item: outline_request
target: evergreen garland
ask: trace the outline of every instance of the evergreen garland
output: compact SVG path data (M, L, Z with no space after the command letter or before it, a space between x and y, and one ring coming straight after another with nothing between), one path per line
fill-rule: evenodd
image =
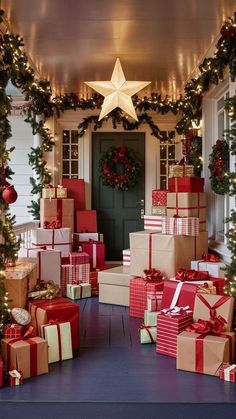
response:
M211 186L212 190L217 194L223 195L228 193L230 188L229 165L229 146L227 141L218 139L213 147L212 146L212 151L209 157L209 165Z

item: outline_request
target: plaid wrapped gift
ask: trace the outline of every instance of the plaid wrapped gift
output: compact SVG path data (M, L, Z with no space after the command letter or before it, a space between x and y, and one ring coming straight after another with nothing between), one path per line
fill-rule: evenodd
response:
M180 235L193 236L199 236L199 219L196 217L162 217L162 234Z
M4 338L17 338L22 336L23 334L23 326L18 324L9 324L5 326L4 331Z
M161 308L161 304L163 293L163 291L159 291L153 292L148 291L147 294L147 310L154 312L159 311Z
M220 368L219 371L219 375L220 379L227 381L233 382L236 383L236 364L229 365L231 364L227 363L223 363Z
M152 230L158 232L162 232L162 220L163 216L159 215L144 215L144 230Z
M69 255L69 264L73 265L88 264L89 264L89 257L88 253L82 252L70 252Z
M166 206L167 204L167 190L152 190L152 205L155 206Z
M159 282L149 282L142 278L131 278L130 283L130 316L133 317L143 318L144 316L144 312L147 308L147 294L148 292L152 292L161 291L163 288L163 282L165 281Z
M61 287L62 294L64 297L67 293L67 284L89 283L90 279L90 265L88 264L74 265L67 264L69 265L62 265Z

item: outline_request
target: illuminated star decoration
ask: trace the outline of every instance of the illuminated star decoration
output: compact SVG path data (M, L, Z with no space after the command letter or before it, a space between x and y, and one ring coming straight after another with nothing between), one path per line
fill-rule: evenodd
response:
M102 95L104 99L99 117L99 121L103 118L114 109L118 107L121 109L137 121L138 120L133 103L131 97L139 91L151 83L152 82L138 81L126 81L120 62L119 58L117 58L113 71L112 76L110 81L101 81L85 82L86 86L87 85Z

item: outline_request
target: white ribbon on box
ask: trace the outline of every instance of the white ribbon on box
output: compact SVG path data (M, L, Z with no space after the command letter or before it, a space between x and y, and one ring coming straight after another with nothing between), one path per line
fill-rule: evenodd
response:
M236 364L234 364L224 369L224 380L226 381L230 381L230 372L234 369L236 368Z
M180 294L182 287L184 284L184 282L179 282L176 287L175 292L173 296L172 301L170 307L171 309L177 306L177 304Z
M41 334L44 339L47 340L49 348L48 351L49 358L48 362L51 363L73 358L72 348L71 327L70 322L59 323L59 325L55 324L49 324L41 326ZM61 343L61 358L60 360L59 343L59 338ZM60 329L60 336L58 336L58 325Z
M97 256L97 249L96 244L92 244L92 248L93 262L93 266L94 270L96 268Z
M16 370L11 370L10 372L9 370L9 375L13 378L15 378L15 385L19 385L21 384L20 381L22 376L21 373Z

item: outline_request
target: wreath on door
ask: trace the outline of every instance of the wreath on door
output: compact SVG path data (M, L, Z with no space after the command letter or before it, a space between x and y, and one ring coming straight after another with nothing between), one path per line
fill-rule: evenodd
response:
M211 186L212 190L217 194L223 195L229 192L230 187L229 172L229 146L227 141L218 139L215 144L212 148L212 151L209 157L209 165Z
M132 188L136 185L139 178L141 172L142 164L137 158L135 152L131 149L123 145L124 146L118 147L110 147L103 155L99 162L99 171L104 185L111 187L117 190L126 191Z

